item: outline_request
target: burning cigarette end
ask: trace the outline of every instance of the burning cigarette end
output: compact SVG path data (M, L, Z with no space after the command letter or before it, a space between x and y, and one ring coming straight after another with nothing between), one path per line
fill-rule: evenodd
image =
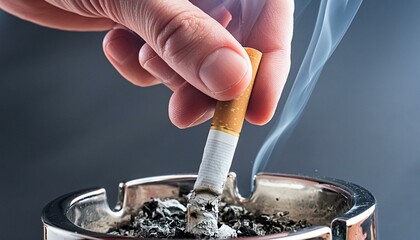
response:
M242 95L235 99L230 101L219 101L216 106L215 112L205 147L202 160L194 187L187 206L187 231L198 237L209 237L228 238L235 234L222 226L219 234L218 221L218 209L220 200L235 151L242 127L252 89L260 61L262 57L262 53L257 50L250 48L245 48L252 65L252 76L251 83Z

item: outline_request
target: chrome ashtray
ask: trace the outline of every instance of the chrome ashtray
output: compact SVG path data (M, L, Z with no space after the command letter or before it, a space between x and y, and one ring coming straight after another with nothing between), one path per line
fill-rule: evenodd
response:
M373 195L365 189L355 184L341 180L328 178L317 178L292 175L263 173L256 176L255 181L255 189L250 198L243 198L237 190L235 174L230 172L222 197L226 203L244 206L247 210L268 214L273 214L279 211L288 211L290 219L305 219L313 225L296 231L249 238L278 239L290 240L295 239L316 239L351 240L376 239L376 201ZM44 239L52 240L61 239L71 240L76 239L134 239L130 237L124 237L107 234L108 231L128 221L133 215L137 214L145 202L150 201L151 198L181 198L190 192L196 179L196 175L171 175L137 179L119 185L118 201L114 210L110 209L107 201L105 189L101 188L94 188L77 191L60 197L47 204L43 211L42 216L44 231Z

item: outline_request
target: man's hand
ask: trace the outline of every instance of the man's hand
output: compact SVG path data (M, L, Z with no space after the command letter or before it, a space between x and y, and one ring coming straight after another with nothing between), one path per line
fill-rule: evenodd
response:
M290 48L293 24L293 0L268 0L249 35L239 43L228 31L228 24L232 16L226 9L221 8L207 12L205 7L199 8L187 0L174 1L170 0L17 0L0 0L0 8L21 18L41 25L64 30L91 31L110 30L104 39L103 45L106 56L117 70L129 81L140 86L149 86L162 83L174 91L169 104L169 115L172 122L181 129L199 124L212 117L216 100L230 100L241 94L249 84L251 76L250 62L242 46L257 48L264 53L248 109L246 118L251 123L261 125L266 123L272 118L279 99L290 68Z

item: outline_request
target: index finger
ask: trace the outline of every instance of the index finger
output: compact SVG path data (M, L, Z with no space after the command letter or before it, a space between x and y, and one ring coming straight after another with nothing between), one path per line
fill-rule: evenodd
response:
M262 125L270 121L274 114L290 69L290 62L291 43L293 31L293 20L294 4L293 0L284 0L280 1L266 1L265 5L248 38L243 44L245 46L255 48L263 53L263 57L261 61L257 76L248 108L246 118L250 123Z
M111 29L115 24L112 20L105 18L94 18L86 17L60 9L42 0L20 0L6 1L0 0L0 8L22 19L47 27L64 30L83 31L101 31Z

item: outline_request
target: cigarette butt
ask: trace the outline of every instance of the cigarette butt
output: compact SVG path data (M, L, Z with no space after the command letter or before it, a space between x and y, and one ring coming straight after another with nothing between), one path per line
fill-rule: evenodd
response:
M255 49L245 48L250 58L252 65L252 77L251 82L243 94L231 101L218 101L205 147L202 160L192 194L189 199L187 210L187 232L191 233L196 236L218 237L218 207L219 203L235 151L245 116L249 100L259 64L263 54Z
M194 191L205 191L214 193L216 196L222 193L235 151L245 116L259 64L263 54L257 50L250 48L244 48L249 56L252 67L252 78L250 83L245 92L235 99L228 101L218 101L205 147L201 164L199 170L197 179L194 187Z
M219 130L236 136L239 136L242 128L244 119L246 114L248 103L250 98L256 75L259 64L262 57L262 53L256 49L250 48L244 48L248 54L251 61L252 67L252 78L250 84L242 95L233 100L227 101L218 101L216 107L214 116L211 125L211 129Z

